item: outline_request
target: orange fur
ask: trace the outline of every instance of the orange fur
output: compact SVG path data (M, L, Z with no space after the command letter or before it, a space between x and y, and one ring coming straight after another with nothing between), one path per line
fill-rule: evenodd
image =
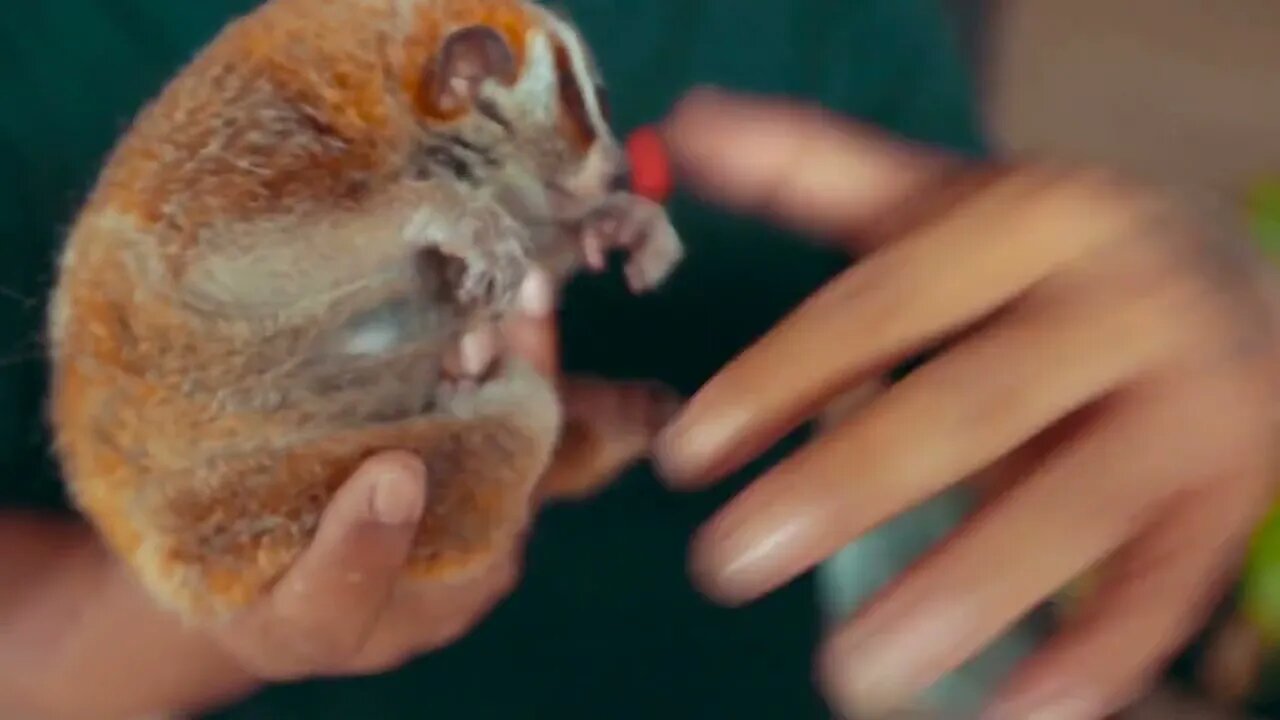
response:
M423 455L433 485L408 574L447 581L481 569L508 546L532 513L536 490L560 438L561 409L552 387L519 363L508 360L501 376L441 413L419 411L432 380L421 362L434 348L415 344L365 365L306 363L322 338L363 309L406 289L399 227L426 203L451 203L449 194L407 200L395 185L419 121L449 122L420 97L421 72L449 29L474 22L500 29L520 58L527 29L541 20L521 0L273 0L227 28L140 116L114 152L69 239L51 306L53 377L50 416L66 481L83 512L158 599L191 620L223 617L263 594L305 547L330 496L363 458L383 448L409 448ZM592 487L645 452L656 395L641 394L597 424L588 409L569 413L579 429L563 437L545 494L565 494ZM317 274L360 278L362 282L280 305L236 300L282 297Z
M447 0L431 7L421 6L415 9L413 21L417 29L412 35L413 40L405 46L406 62L402 63L401 86L405 93L414 99L416 107L423 115L441 120L449 120L461 113L440 108L421 92L429 83L411 68L423 66L439 46L446 28L476 24L497 28L511 47L518 66L523 63L525 32L530 24L536 22L524 4L490 0L471 2L464 0Z
M231 24L140 117L116 149L90 207L120 211L148 226L163 224L189 235L211 221L223 222L325 203L357 203L364 185L393 169L397 136L405 133L409 118L398 115L383 84L385 50L377 34L358 30L383 21L390 10L388 3L368 0L321 4L310 0L274 0L247 17ZM324 123L330 134L351 144L341 148L292 146L290 135L292 121ZM260 121L251 133L235 122L249 114L284 113L277 127ZM246 174L231 161L244 158L258 158L261 173ZM290 108L305 108L308 117L291 117Z

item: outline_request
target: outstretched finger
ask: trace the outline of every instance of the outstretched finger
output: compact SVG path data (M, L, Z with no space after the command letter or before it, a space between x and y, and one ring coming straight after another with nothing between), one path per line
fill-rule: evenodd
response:
M1145 315L1117 312L1101 321L1092 307L1055 312L1029 310L1010 314L981 333L968 337L880 394L856 414L777 465L740 494L701 531L694 546L694 559L709 592L726 602L739 603L756 599L813 567L851 541L984 468L1125 382L1151 356L1145 345L1135 345L1130 353L1103 353L1096 350L1134 336L1132 329ZM993 357L1003 363L1000 383L985 382Z
M703 487L733 472L808 419L826 398L895 366L1016 307L1046 277L1117 238L1129 236L1146 224L1145 206L1113 201L1115 186L1089 177L1029 169L1005 174L940 218L912 231L842 273L809 298L702 387L664 433L657 456L666 477L677 487ZM1161 316L1173 293L1154 292L1134 281L1134 295L1120 319L1137 318L1148 324ZM1123 343L1102 348L1109 361L1133 360L1168 333L1147 333L1151 341L1135 348ZM976 387L1001 387L988 382L984 364ZM1044 335L1043 320L1032 321L1032 335ZM1049 322L1049 341L1059 343L1061 334Z
M701 89L684 99L665 123L664 134L683 182L708 199L743 211L767 215L798 230L850 244L851 249L865 250L880 236L875 230L906 202L950 177L962 162L942 152L897 141L871 129L814 108L785 101L754 98Z
M824 682L831 697L844 708L874 713L902 706L985 648L1045 600L1137 536L1148 518L1155 517L1186 481L1187 455L1176 452L1150 457L1136 457L1128 449L1161 436L1168 406L1137 392L1109 397L1094 423L1055 452L1031 476L972 517L862 609L829 639L821 657ZM1104 717L1087 713L1065 717Z

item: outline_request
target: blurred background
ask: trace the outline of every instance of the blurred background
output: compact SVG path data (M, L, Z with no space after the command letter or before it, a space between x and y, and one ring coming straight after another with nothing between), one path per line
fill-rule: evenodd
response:
M1242 200L1280 169L1280 3L1270 0L1035 0L948 0L977 80L990 139L1000 150L1100 162L1175 188L1228 224L1239 220Z

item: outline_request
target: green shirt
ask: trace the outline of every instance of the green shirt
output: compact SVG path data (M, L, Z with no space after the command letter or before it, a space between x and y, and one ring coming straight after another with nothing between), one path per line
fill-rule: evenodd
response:
M353 718L812 718L826 715L811 685L811 656L820 627L811 581L805 579L744 610L718 609L697 596L685 578L685 549L691 533L742 481L703 496L672 495L660 489L642 467L597 501L547 512L529 551L527 577L516 593L474 633L458 644L385 676L275 688L219 717L230 719ZM248 0L41 0L6 3L0 14L0 166L7 192L0 194L0 348L0 400L9 409L0 418L0 504L63 507L41 416L45 382L41 334L43 303L61 235L109 148L137 108L230 17L256 4ZM594 44L610 86L619 132L658 117L692 84L704 83L811 99L906 135L973 152L981 148L970 91L941 8L930 0L568 0L565 4ZM632 299L615 277L581 281L569 293L564 318L568 365L603 374L656 377L689 392L840 266L842 261L757 224L735 219L682 198L675 203L675 221L691 248L689 260L665 290L652 298Z

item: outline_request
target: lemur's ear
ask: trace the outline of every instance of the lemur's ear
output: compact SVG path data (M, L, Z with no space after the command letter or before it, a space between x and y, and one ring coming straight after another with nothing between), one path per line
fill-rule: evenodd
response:
M475 25L453 31L445 38L431 68L424 78L430 104L444 114L449 114L469 107L475 99L483 82L492 78L509 85L515 82L517 71L514 53L505 38L494 28L483 25Z

